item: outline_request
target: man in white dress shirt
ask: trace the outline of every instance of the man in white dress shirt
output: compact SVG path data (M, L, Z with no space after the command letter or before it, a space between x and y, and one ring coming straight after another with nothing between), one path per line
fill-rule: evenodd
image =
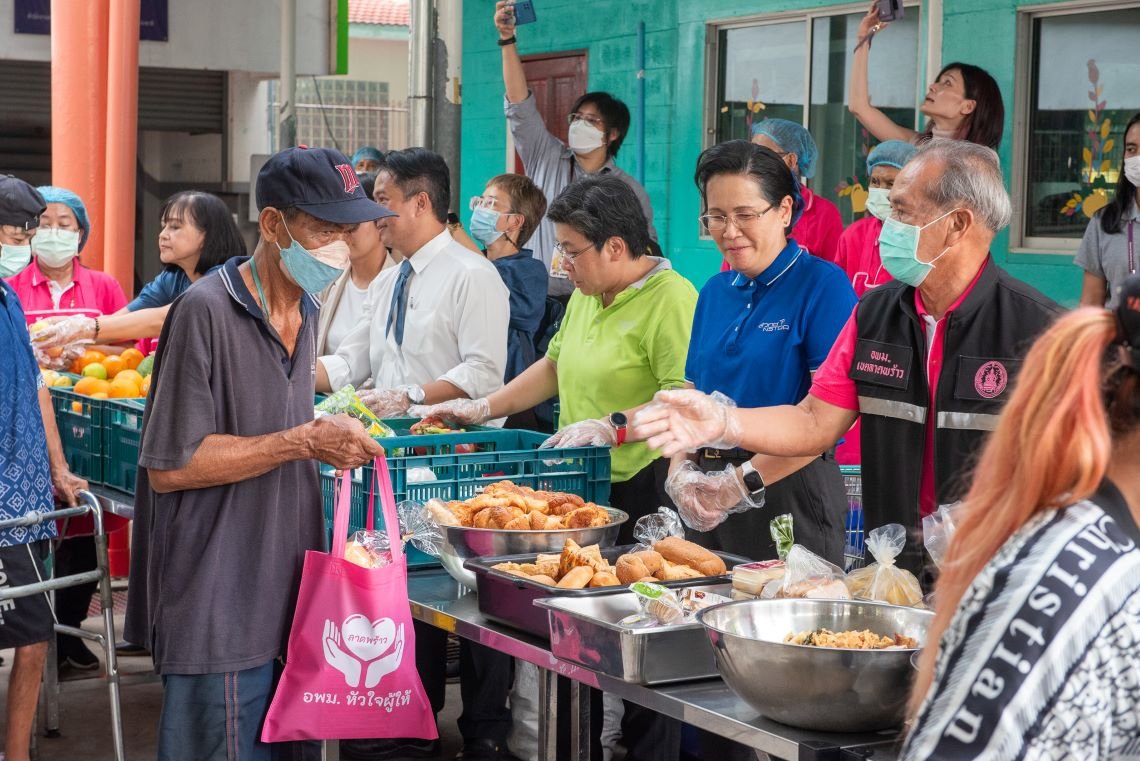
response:
M334 391L350 383L357 386L372 377L374 390L361 393L362 400L381 417L402 417L411 404L432 404L457 398L480 398L501 387L506 361L510 295L492 263L455 242L445 226L450 203L449 170L441 156L424 148L413 148L388 154L382 190L396 216L388 219L382 235L385 246L408 254L400 266L384 271L371 284L364 319L347 337L335 354L319 358L316 370L318 391Z
M327 392L374 378L374 389L360 392L361 400L381 417L404 417L410 404L432 404L457 398L482 398L502 386L506 364L510 293L492 263L454 241L445 223L450 205L450 175L446 164L440 155L420 147L390 152L375 191L398 216L387 218L381 235L384 245L407 256L400 266L384 270L370 285L363 319L333 354L317 359L316 389ZM436 715L444 706L446 671L446 632L416 621L416 666ZM438 740L346 740L340 745L343 759L431 758L439 755Z

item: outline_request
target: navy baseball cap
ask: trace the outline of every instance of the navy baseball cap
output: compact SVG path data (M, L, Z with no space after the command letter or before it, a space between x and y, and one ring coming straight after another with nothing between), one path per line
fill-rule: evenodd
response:
M366 196L349 159L341 153L333 149L296 147L286 149L271 156L259 172L256 184L256 202L259 210L269 207L281 209L295 207L321 220L342 224L353 224L398 215Z
M39 216L46 210L46 204L42 195L30 184L11 175L0 177L0 224L19 227L24 230L36 229L39 224Z

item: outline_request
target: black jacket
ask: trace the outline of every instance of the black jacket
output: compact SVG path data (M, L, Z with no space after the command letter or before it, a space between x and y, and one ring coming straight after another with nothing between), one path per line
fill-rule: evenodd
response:
M901 523L912 536L900 564L916 573L922 568L920 489L928 419L934 424L934 472L937 505L959 500L968 489L970 473L988 432L994 428L1002 406L1009 397L1023 357L1034 340L1062 311L1058 304L1008 274L989 258L975 285L960 305L945 318L942 365L932 411L926 371L926 325L915 309L915 288L894 280L866 292L857 306L857 343L849 375L856 383L862 424L861 446L864 523L867 530L889 523Z

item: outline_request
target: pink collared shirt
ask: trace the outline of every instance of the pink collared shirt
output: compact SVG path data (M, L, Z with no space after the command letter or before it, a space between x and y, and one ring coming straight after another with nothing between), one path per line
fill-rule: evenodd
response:
M856 306L833 346L827 358L816 372L809 393L822 401L847 410L858 411L859 405L855 381L848 377L855 351L857 335L856 317L858 306ZM972 290L985 266L984 261L969 285L948 309L941 319L935 320L926 309L919 290L915 288L915 306L919 317L923 320L927 351L925 365L930 397L934 401L943 362L946 317L958 308ZM920 495L920 515L924 516L933 513L937 506L935 485L933 436L937 415L932 411L927 415Z
M115 279L105 273L89 269L75 261L72 283L59 294L57 305L52 283L33 260L26 268L6 281L15 291L22 304L29 325L45 317L58 316L83 315L91 317L114 313L126 306L127 300L121 287Z
M872 216L868 216L855 222L844 230L839 240L835 263L845 270L857 296L861 296L870 288L892 280L891 276L883 266L880 258L878 238L882 228L882 221Z

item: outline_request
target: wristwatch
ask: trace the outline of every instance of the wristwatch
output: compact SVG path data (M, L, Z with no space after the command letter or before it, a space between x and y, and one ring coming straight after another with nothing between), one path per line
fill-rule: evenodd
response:
M611 413L608 417L608 422L614 427L616 434L617 446L621 446L626 441L628 420L626 415L619 411Z
M418 385L406 385L401 387L401 388L407 395L412 404L418 405L423 403L426 396L424 389Z
M763 498L766 488L762 475L757 471L750 461L747 461L740 466L740 472L742 481L746 489L754 499Z

